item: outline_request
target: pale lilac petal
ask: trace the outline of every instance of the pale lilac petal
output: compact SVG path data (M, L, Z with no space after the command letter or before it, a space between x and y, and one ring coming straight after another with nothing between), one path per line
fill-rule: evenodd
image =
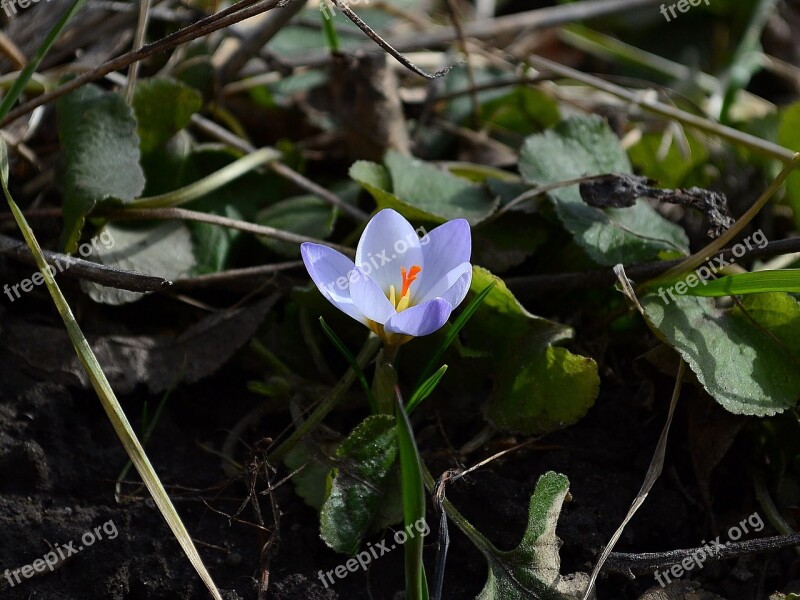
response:
M467 263L469 268L459 277L455 284L451 286L448 290L440 295L443 299L447 300L454 309L459 306L466 296L470 289L472 277L472 267ZM453 271L458 271L458 268Z
M369 319L377 323L382 324L386 323L396 312L395 308L375 281L368 276L360 269L356 266L356 275L351 279L350 286L350 293L353 301L360 312Z
M423 254L417 233L406 219L392 209L385 209L374 215L367 225L358 243L355 263L370 277L374 280L385 293L389 292L390 285L394 285L398 294L402 285L401 267L408 269L414 265L418 265L424 269Z
M362 323L366 323L366 319L353 302L349 286L350 274L355 270L355 265L348 257L333 249L323 245L307 242L301 244L301 256L309 274L323 296L345 313Z
M424 260L424 268L416 287L412 286L414 296L422 301L440 296L444 290L433 294L432 289L453 270L470 261L471 251L471 234L470 227L467 221L463 219L456 219L445 223L437 227L421 238L421 244Z
M440 297L436 299L411 307L397 313L388 320L385 325L385 331L390 333L417 336L427 335L436 331L445 324L453 309L449 302Z
M464 299L471 283L472 267L470 263L465 262L445 274L428 286L424 296L419 292L412 294L412 299L417 303L421 303L438 297L442 297L448 300L454 309Z

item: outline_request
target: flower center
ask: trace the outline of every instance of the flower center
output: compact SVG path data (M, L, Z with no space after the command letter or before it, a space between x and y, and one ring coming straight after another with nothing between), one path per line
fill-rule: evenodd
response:
M391 284L389 292L389 300L396 309L399 312L405 309L409 306L410 300L409 290L410 286L421 272L421 267L418 265L412 265L408 271L403 267L401 267L402 285L399 300L397 297L395 287Z

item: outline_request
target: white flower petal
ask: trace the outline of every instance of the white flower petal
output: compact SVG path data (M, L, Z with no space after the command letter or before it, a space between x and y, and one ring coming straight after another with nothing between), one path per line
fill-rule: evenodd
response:
M360 312L369 319L382 325L388 321L396 312L394 307L376 282L368 276L360 269L356 266L356 275L351 279L350 286L350 291L353 301Z
M424 268L416 288L412 287L414 297L420 302L440 296L443 290L433 294L432 288L439 288L439 282L456 268L470 261L471 251L471 234L470 227L467 221L463 219L456 219L445 223L437 227L421 238L421 244L424 260Z
M390 333L414 336L422 336L435 332L445 324L453 309L447 301L440 297L430 301L407 309L397 313L388 320L385 325L385 330Z
M431 300L438 297L442 297L448 300L454 308L462 301L468 291L471 280L472 268L470 263L466 262L459 265L443 275L429 285L424 296L412 293L412 301L418 304ZM430 284L431 282L424 280Z
M352 301L349 286L350 274L354 271L355 265L348 257L333 249L323 245L307 242L301 244L301 256L309 274L323 296L345 313L362 323L366 324L366 319Z
M390 285L394 285L398 294L402 285L401 267L408 269L414 265L418 265L424 269L423 253L417 233L406 219L392 209L384 209L371 218L361 237L357 247L355 264L377 283L384 293L388 293Z
M449 289L439 296L448 301L454 309L459 306L466 296L470 289L472 277L472 266L466 262L468 268ZM461 267L458 267L450 273L462 271Z

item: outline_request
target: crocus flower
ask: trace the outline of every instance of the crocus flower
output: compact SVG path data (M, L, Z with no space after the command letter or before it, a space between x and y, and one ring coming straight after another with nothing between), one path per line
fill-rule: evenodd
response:
M340 252L323 245L307 242L301 245L302 258L312 279L322 294L340 310L367 326L391 345L399 345L414 337L430 334L443 326L452 312L464 299L470 287L472 272L470 227L465 219L457 219L442 224L420 238L409 222L393 209L383 209L369 221L358 243L354 262Z

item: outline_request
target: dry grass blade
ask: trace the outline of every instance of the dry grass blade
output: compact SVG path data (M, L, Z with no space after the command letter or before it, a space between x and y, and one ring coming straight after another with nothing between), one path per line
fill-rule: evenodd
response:
M35 258L48 290L61 317L77 354L116 433L147 488L153 500L188 558L215 600L223 599L205 566L186 528L138 439L96 357L75 318L70 307L52 275L40 246L22 213L10 194L6 182L8 164L5 144L0 141L0 186L26 242Z
M608 558L627 525L644 502L656 481L661 474L664 462L668 436L674 413L682 386L685 369L685 362L681 359L679 364L674 388L666 421L660 436L643 483L626 516L607 544L592 573L589 584L584 593L583 600L588 600L600 571ZM624 292L631 302L635 304L639 310L642 310L634 291L624 272L624 268L618 264L616 271Z

